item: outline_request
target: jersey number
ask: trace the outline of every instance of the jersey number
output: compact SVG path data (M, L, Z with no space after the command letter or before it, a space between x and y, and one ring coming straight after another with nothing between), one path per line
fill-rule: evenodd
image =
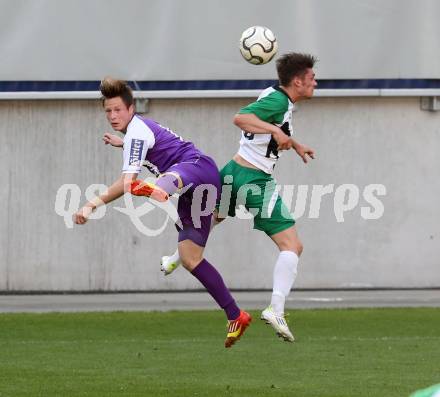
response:
M271 139L268 145L266 154L265 158L270 158L272 153L276 158L279 158L278 153L278 145L274 138L272 136ZM286 121L280 128L287 136L291 136L291 134L289 128L289 123Z
M245 138L249 140L253 140L255 135L254 133L250 133L250 132L243 131L243 134Z

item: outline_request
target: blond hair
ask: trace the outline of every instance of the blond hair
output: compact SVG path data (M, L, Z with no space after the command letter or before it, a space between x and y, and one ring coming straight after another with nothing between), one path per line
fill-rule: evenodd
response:
M121 80L115 79L111 77L105 77L101 82L100 86L100 90L102 95L102 104L107 99L115 98L119 96L127 107L132 106L134 102L132 90L125 80Z

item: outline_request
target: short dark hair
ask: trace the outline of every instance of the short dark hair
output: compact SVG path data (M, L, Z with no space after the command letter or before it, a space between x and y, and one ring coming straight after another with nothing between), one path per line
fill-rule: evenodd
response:
M291 80L295 77L300 77L305 73L307 69L311 69L317 61L317 58L312 55L308 54L298 53L286 53L277 59L276 64L279 82L282 86L286 86L290 84Z
M121 97L122 100L127 107L134 104L134 100L132 90L125 80L118 80L111 77L105 77L101 82L100 86L100 90L102 95L102 100L103 106L105 100L117 97Z

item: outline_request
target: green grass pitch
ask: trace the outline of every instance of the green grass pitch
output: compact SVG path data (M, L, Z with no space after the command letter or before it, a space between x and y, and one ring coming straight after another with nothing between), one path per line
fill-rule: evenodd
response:
M43 396L210 396L369 397L408 397L414 390L440 382L440 308L401 308L392 309L298 310L290 312L289 320L294 329L297 341L291 344L279 340L273 333L271 328L258 319L259 313L253 312L254 321L242 339L230 349L225 349L223 345L226 329L223 313L218 311L166 312L61 313L41 314L0 314L0 397Z

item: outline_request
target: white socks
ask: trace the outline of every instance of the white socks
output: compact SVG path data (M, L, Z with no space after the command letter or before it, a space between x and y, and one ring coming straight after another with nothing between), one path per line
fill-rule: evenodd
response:
M178 249L176 249L176 251L169 257L169 261L172 263L176 263L180 265L182 264L180 258Z
M273 277L273 290L271 302L271 306L276 314L283 314L284 310L285 300L288 296L293 285L297 274L298 257L296 253L292 251L281 251L274 268Z

